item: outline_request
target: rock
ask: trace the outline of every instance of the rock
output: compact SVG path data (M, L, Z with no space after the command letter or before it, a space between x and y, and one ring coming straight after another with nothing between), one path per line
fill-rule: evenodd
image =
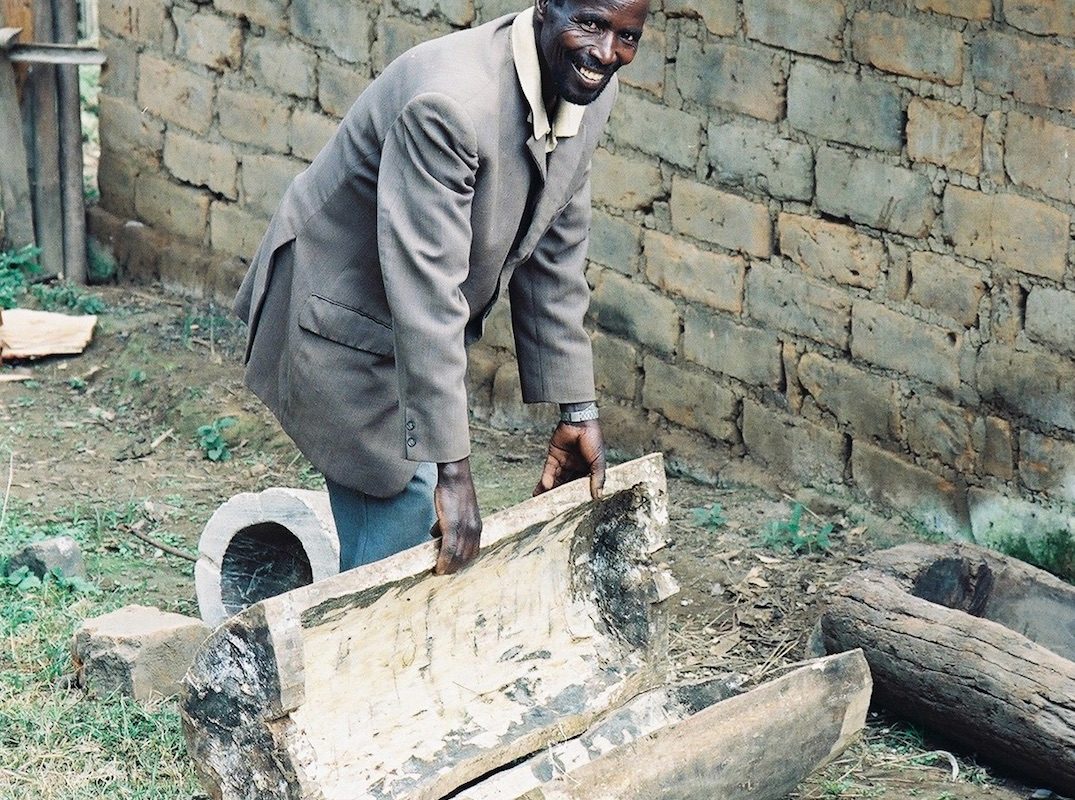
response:
M84 621L75 633L72 642L72 654L79 685L92 696L103 696L115 693L127 695L139 701L171 696L179 693L181 680L192 662L195 651L209 634L209 629L197 619L147 606L131 605L105 615Z
M40 577L53 570L60 570L65 577L86 577L85 565L79 545L70 536L60 536L31 543L18 551L10 560L8 568L9 575L25 565L31 572Z

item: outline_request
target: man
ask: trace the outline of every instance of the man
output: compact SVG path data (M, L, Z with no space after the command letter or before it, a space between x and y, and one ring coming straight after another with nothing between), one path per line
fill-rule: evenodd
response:
M508 287L524 401L560 403L562 421L554 430L536 494L588 473L595 498L604 482L605 454L597 416L589 339L582 325L589 295L584 269L590 214L589 163L617 94L614 73L633 59L649 9L649 0L536 0L533 9L419 45L398 58L359 97L326 147L286 191L236 299L236 312L248 322L247 381L326 480L340 537L342 570L415 545L434 522L441 539L436 572L453 573L478 553L481 523L470 467L465 346L480 338L485 318L504 285Z

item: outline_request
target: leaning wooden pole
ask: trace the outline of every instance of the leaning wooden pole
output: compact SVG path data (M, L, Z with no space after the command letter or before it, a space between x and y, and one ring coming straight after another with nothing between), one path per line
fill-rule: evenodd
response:
M53 64L35 63L29 65L26 87L28 112L24 121L29 127L27 142L33 200L33 217L37 244L41 251L37 260L47 274L62 274L64 265L62 195L59 158L60 146L57 98L57 70ZM35 35L41 42L54 43L54 17L51 0L34 0L33 9Z
M499 533L470 567L450 579L429 574L432 559L406 553L258 603L220 625L199 653L189 673L182 711L189 748L210 796L222 800L286 798L436 800L499 767L585 730L601 713L662 682L667 629L662 601L675 591L674 581L652 563L652 553L662 546L665 517L663 493L643 484L532 525L525 512L515 529L504 511L496 523Z
M6 56L7 46L15 35L14 30L0 28L0 142L5 142L4 151L0 160L0 207L5 219L6 236L12 246L19 248L28 245L34 245L36 241L33 222L31 192L28 176L28 162L24 144L18 94L13 66Z
M86 284L88 272L83 167L81 112L78 65L62 65L57 68L57 96L59 112L59 155L62 190L63 236L63 276L75 284ZM78 39L78 13L77 0L52 0L57 43L75 45Z
M821 619L821 634L829 652L861 647L874 673L878 701L974 752L1064 794L1075 794L1075 597L1075 588L1015 559L971 545L906 545L875 555L866 568L850 575L834 590Z

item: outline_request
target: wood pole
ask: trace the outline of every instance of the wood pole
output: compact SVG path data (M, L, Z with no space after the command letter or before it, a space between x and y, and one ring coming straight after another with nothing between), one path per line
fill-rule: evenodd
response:
M33 218L37 244L41 249L38 261L46 273L61 274L63 269L63 222L60 185L56 74L55 66L47 64L30 64L26 85L26 143L33 200ZM53 20L51 0L33 0L34 28L39 41L53 41Z
M4 153L0 160L0 210L4 215L5 236L13 246L20 247L35 243L27 159L24 147L17 91L14 72L4 53L0 50L0 140L3 144Z
M62 193L64 277L71 282L82 285L87 283L86 226L84 191L81 114L78 66L63 65L56 68L57 77L59 116L59 156ZM57 41L62 44L78 44L78 15L77 0L53 0L54 26Z

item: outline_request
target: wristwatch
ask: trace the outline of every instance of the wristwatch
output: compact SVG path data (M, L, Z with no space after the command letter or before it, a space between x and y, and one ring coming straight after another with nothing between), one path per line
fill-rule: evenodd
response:
M569 411L561 410L560 415L560 421L567 423L578 423L599 418L598 406L594 402L590 402L577 409Z

